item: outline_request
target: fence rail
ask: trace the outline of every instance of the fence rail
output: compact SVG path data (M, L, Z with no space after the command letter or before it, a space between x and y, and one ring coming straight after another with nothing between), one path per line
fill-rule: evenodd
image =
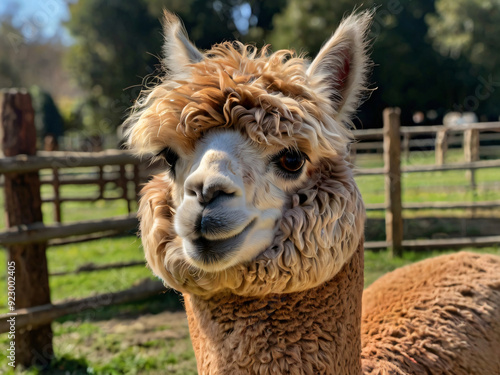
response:
M434 134L444 130L452 132L463 132L466 130L491 131L500 131L500 122L482 122L480 123L472 123L460 125L452 125L448 126L442 125L420 126L400 126L400 135L413 135ZM357 129L353 131L356 140L374 139L378 138L383 140L384 134L384 129Z
M401 173L408 173L431 172L438 172L460 170L471 170L493 168L500 168L500 160L483 160L485 161L480 161L465 163L459 163L439 165L434 165L412 166L401 167ZM383 175L388 172L383 168L359 168L354 171L355 175L361 176L366 175Z
M110 150L106 151L88 153L82 152L39 152L35 155L31 156L26 155L22 155L0 158L0 173L22 173L38 171L43 169L89 167L112 165L138 164L141 162L134 155L127 151L121 150Z
M46 242L50 240L90 234L108 231L112 231L123 232L133 230L137 228L138 222L135 215L128 215L126 216L118 217L102 220L95 220L83 221L75 223L46 225L42 222L35 223L27 225L21 225L9 228L5 231L0 233L0 245L6 246L11 245L29 244L33 243Z
M94 202L100 200L108 201L119 200L126 200L128 212L132 213L132 202L136 200L139 189L140 182L145 177L140 168L140 160L127 150L109 150L100 152L89 153L77 152L38 152L35 156L17 155L0 159L0 173L4 174L38 172L47 168L52 172L51 176L45 175L40 178L40 184L45 185L50 184L53 189L54 196L42 199L42 203L54 203L54 219L57 223L62 221L62 213L61 204L67 202ZM99 187L98 195L87 197L61 197L61 187L67 185L95 185ZM98 167L94 177L77 177L61 174L60 169L77 168ZM105 196L106 185L113 183L122 190L121 196ZM105 172L104 168L111 166L116 167L112 172ZM129 187L129 182L133 182L134 188L131 194ZM127 166L131 166L132 170L127 171Z
M439 209L443 210L464 209L471 209L484 210L495 209L500 207L500 200L494 201L465 202L450 203L446 202L418 203L402 203L402 210L430 210ZM384 211L387 207L385 203L381 203L379 204L366 204L366 211Z
M166 289L160 281L155 282L150 282L131 288L127 290L118 292L101 294L86 298L54 304L48 304L16 310L16 328L21 329L25 328L32 330L44 325L50 324L53 320L70 314L79 313L87 310L125 303L147 298L157 295ZM10 314L0 314L0 333L4 333L9 332L10 326L8 320L13 316Z
M410 151L415 149L426 150L434 148L435 152L436 164L439 165L445 164L447 150L452 146L462 145L464 149L465 159L469 162L479 160L479 146L481 142L485 143L500 142L500 122L489 122L487 123L476 123L448 126L441 125L427 126L404 126L400 127L399 134L402 139L402 152L406 160L409 160ZM382 129L362 129L353 131L356 140L351 147L351 159L355 159L356 153L374 151L378 152L384 150L383 143L384 134ZM482 145L481 153L490 156L499 156L498 148L490 147ZM469 176L473 179L474 173L470 171ZM413 140L412 137L418 137Z

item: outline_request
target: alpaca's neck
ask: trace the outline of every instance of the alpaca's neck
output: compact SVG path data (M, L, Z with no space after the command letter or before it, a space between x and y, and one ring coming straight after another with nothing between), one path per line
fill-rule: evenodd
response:
M361 245L352 258L335 278L316 288L303 292L278 295L270 295L263 298L249 298L227 294L219 295L207 300L191 295L185 295L185 300L191 336L198 364L199 375L232 374L341 374L352 375L361 373L360 356L360 331L361 301L363 286L363 254Z

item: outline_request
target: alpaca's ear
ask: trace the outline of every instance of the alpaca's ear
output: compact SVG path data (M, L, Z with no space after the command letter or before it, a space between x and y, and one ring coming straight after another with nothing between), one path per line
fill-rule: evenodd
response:
M164 65L171 74L176 75L183 75L189 72L188 65L194 63L201 61L203 59L203 55L188 38L186 31L178 17L171 13L165 10L163 23L164 37L165 38L163 50L164 56Z
M367 53L367 36L373 16L373 11L365 11L359 14L350 16L344 19L334 34L321 49L319 53L308 68L307 73L312 87L319 93L328 97L336 110L338 119L346 122L359 105L362 93L365 88L365 82L369 64Z

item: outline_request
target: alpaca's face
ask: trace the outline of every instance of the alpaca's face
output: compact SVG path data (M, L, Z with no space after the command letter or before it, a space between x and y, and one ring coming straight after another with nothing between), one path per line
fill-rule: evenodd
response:
M167 146L167 158L176 158L175 163L165 180L173 186L173 200L176 210L174 221L175 232L182 240L186 261L197 268L207 271L218 271L253 259L271 244L274 237L285 206L290 200L290 195L303 185L307 177L306 172L310 167L305 164L307 156L298 151L273 147L262 147L235 130L213 130L208 132L197 142L193 151L181 157L174 151L175 145Z
M350 135L344 124L357 104L363 81L366 61L363 40L369 20L368 13L346 20L311 65L286 51L259 55L251 48L228 44L217 46L204 56L189 43L179 28L178 20L167 14L166 35L167 68L173 73L137 105L138 111L129 118L129 143L140 153L153 155L163 163L164 171L147 184L143 191L139 212L144 250L150 267L170 285L178 290L207 295L226 289L244 295L299 291L315 286L334 276L354 252L362 236L364 217L363 206L349 166L345 159Z

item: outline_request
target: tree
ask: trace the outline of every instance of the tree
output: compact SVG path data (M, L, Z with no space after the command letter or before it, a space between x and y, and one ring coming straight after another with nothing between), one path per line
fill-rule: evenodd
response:
M9 16L3 16L0 20L0 62L0 87L22 87L27 88L36 84L57 97L72 95L76 91L69 83L68 76L64 70L61 63L62 57L65 51L65 47L57 40L33 40L27 41L19 29L13 25L12 20Z
M71 48L67 57L67 63L73 76L81 87L87 91L87 97L81 105L82 112L78 116L83 121L86 128L98 133L110 131L120 125L128 108L148 81L142 82L145 76L162 74L156 69L160 65L162 40L160 19L164 8L179 14L185 24L191 38L199 48L206 49L214 44L225 40L244 39L249 40L251 35L264 35L264 30L271 28L272 16L287 0L268 2L261 0L252 0L248 2L241 0L208 1L202 0L139 0L127 2L116 0L82 0L70 5L71 19L66 25L76 42ZM250 6L250 12L241 12L242 9Z
M436 0L436 14L429 14L426 18L429 28L429 35L434 43L435 48L443 55L457 61L462 67L461 72L461 80L467 82L457 94L455 109L485 113L494 118L498 118L498 102L500 98L500 49L500 0Z
M163 9L167 9L179 15L187 30L190 38L200 49L208 49L215 43L235 39L247 42L259 41L265 38L267 31L271 29L274 15L282 10L286 4L286 0L267 1L263 0L216 0L212 1L202 0L146 0L151 13L160 19Z
M420 110L438 109L443 112L454 103L453 94L459 85L454 80L456 62L435 52L427 37L427 26L424 15L434 12L433 1L406 2L402 4L397 0L384 0L378 2L371 34L373 41L372 58L375 64L370 81L376 90L372 92L370 99L360 108L359 115L363 127L381 126L381 113L384 107L393 106L402 106L403 124L410 124L413 111ZM313 0L309 1L289 0L287 8L282 14L275 17L275 28L271 35L270 40L276 48L293 48L299 51L308 50L313 55L318 52L321 45L331 34L342 17L356 8L358 2L354 0L342 0L333 2L328 0ZM375 7L374 1L365 1L362 9Z
M15 46L14 42L21 39L22 40L20 33L12 24L12 20L6 17L0 21L0 50L5 52L0 55L0 87L11 87L20 85L22 81L21 74L19 67L14 61L13 56L16 54L12 53ZM4 53L9 52L11 53Z
M200 49L208 49L216 42L238 39L244 42L255 42L259 46L270 42L274 49L291 48L316 54L344 15L356 9L358 0L340 0L333 2L329 0L280 0L276 1L252 0L139 0L132 2L113 0L82 0L70 6L72 18L67 25L76 41L67 59L73 76L88 93L81 105L81 117L85 127L94 127L96 132L110 131L120 124L127 110L143 87L143 77L163 73L154 70L160 63L162 42L160 24L163 8L173 11L181 17L192 40ZM487 72L485 66L471 65L466 55L467 48L463 47L460 57L437 53L433 45L438 45L440 29L430 21L436 17L446 17L439 12L448 12L448 8L439 9L435 16L434 0L403 2L396 0L366 0L362 8L377 8L372 31L374 68L370 81L374 89L369 100L362 106L358 114L364 127L381 126L381 111L388 106L401 106L404 124L412 124L412 112L436 110L441 114L457 108L477 85L478 72ZM490 32L488 43L496 41L500 34L491 32L494 26L489 19L480 35ZM481 56L493 56L498 53L496 49L490 48ZM439 117L428 121L438 123ZM452 0L437 0L439 4ZM481 0L470 0L475 4Z
M274 21L274 29L270 36L269 40L274 49L292 48L298 51L307 51L313 55L317 53L322 45L331 35L335 28L340 22L344 14L348 12L352 12L356 5L356 1L352 0L341 0L337 1L319 0L304 1L298 0L289 0L286 7L282 13L275 16ZM364 8L369 7L373 3L369 0Z
M155 70L155 65L160 63L155 55L159 54L161 45L160 26L156 18L151 16L144 1L96 0L81 0L70 5L71 18L66 25L75 41L67 56L67 65L74 79L88 94L86 102L92 109L89 115L85 117L86 127L97 133L110 131L120 124L126 111L140 91L142 79Z
M500 65L500 51L498 47L500 43L500 0L436 0L436 14L429 14L426 19L429 25L429 33L439 51L443 54L456 58L462 55L473 63L491 70L498 70Z

